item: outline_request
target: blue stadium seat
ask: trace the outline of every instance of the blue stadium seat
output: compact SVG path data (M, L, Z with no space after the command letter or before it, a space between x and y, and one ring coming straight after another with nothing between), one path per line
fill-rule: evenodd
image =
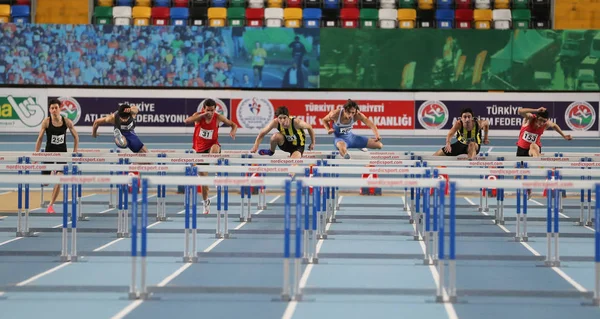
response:
M227 0L211 0L212 5L210 6L213 7L217 7L226 8L227 6Z
M189 14L189 10L188 8L178 7L174 7L170 9L171 19L171 24L181 26L188 25Z
M303 27L308 28L319 28L320 26L321 19L322 15L321 9L315 8L305 8L303 11Z
M132 8L134 0L117 0L115 6L131 6Z
M154 6L157 7L169 7L170 5L170 0L154 0Z
M25 5L15 5L11 7L11 12L12 22L17 23L29 23L30 21L30 7Z
M326 9L338 9L340 5L339 0L324 0L323 4L323 8Z
M442 29L449 29L453 28L454 23L454 10L446 9L437 9L436 12L437 28Z
M454 1L452 0L437 0L437 9L453 9L454 7Z

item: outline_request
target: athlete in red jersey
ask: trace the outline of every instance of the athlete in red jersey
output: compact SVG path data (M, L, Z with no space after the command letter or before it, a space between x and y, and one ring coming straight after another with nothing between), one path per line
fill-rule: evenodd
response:
M221 147L218 141L218 132L220 123L224 123L231 127L230 136L235 140L235 134L238 126L221 114L215 113L216 107L216 102L212 99L206 99L203 103L203 108L201 112L196 112L185 120L186 125L187 124L195 123L193 142L193 147L196 153L221 153ZM208 197L208 186L202 186L202 193L204 208L204 214L208 214L210 210L210 200ZM199 176L207 176L208 172L199 172ZM197 165L209 165L203 163Z
M541 137L545 131L547 129L551 128L558 132L564 139L569 140L573 139L570 135L566 135L557 124L548 120L549 116L548 111L543 106L537 109L519 108L519 114L524 117L524 119L517 143L517 156L540 157L542 145L541 142Z

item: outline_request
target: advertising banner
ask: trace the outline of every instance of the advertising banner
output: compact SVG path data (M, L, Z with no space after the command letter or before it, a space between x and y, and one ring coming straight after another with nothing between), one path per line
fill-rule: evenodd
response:
M6 95L0 95L0 131L5 132L13 132L24 131L22 132L38 131L41 124L45 117L47 117L47 108L45 98L45 96L10 94Z
M416 116L416 129L435 130L447 130L451 128L455 121L459 120L461 109L470 108L474 112L474 116L483 119L487 119L490 123L490 130L520 130L523 118L518 113L519 108L529 108L536 109L540 107L546 107L550 115L550 120L558 124L563 131L598 131L597 115L598 111L598 101L553 102L549 101L500 101L496 100L478 101L445 100L441 101L432 100L426 101L420 100L415 102Z
M321 119L333 110L343 107L347 100L311 99L269 99L256 97L243 99L232 99L232 120L243 128L258 131L274 119L275 110L281 106L286 106L290 112L290 116L294 116L305 121L316 129L324 129ZM357 100L360 110L377 126L380 131L401 130L414 130L414 101ZM369 129L364 123L360 122L355 124L355 129Z
M136 126L140 128L149 127L185 127L185 119L194 113L201 110L204 99L166 98L131 98L123 97L119 98L115 97L64 97L57 97L61 102L61 113L65 116L72 120L74 124L80 127L92 126L95 120L99 118L104 117L117 111L119 105L126 103L135 106L139 109L139 113L136 118ZM229 99L214 99L217 103L217 112L229 118Z

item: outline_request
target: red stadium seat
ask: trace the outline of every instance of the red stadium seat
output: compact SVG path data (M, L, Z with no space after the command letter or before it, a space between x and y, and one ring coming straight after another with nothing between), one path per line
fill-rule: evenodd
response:
M246 25L248 26L257 27L261 27L263 26L264 16L264 8L247 8L246 11Z
M153 7L152 10L152 25L158 25L162 26L165 25L169 25L170 15L170 8L166 7Z
M343 5L342 3L343 8L358 8L358 0L343 0Z
M456 8L457 9L471 9L472 7L472 1L470 0L455 0Z
M469 29L472 27L473 15L473 10L471 9L459 9L455 11L455 24L457 29Z
M286 3L286 7L291 8L302 8L303 6L303 1L301 0L287 0Z
M189 5L189 0L173 0L173 7L188 7Z
M358 26L358 22L360 14L360 12L358 8L342 8L340 12L340 18L342 22L342 28L357 28Z

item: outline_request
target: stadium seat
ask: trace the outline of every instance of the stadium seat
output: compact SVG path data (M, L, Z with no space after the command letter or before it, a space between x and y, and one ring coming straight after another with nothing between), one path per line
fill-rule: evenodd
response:
M456 10L457 9L472 9L472 4L471 0L456 0L455 3Z
M237 27L245 26L245 15L246 11L245 8L241 7L229 7L227 10L227 14L228 26Z
M227 16L227 11L225 8L217 7L211 7L209 8L208 9L208 25L211 27L224 27Z
M416 0L399 0L398 3L398 7L401 8L414 8L416 7L415 2L416 4Z
M190 17L189 18L191 22L190 23L191 25L198 26L204 26L207 24L208 16L208 12L207 14L208 9L205 7L191 7L189 13Z
M492 11L489 9L475 9L474 12L474 19L475 29L490 29L491 25L492 17Z
M342 8L358 8L359 4L359 0L342 0Z
M9 5L9 7L12 3L12 0L0 0L0 5Z
M208 7L209 3L209 0L190 0L190 3L191 7Z
M379 27L383 29L392 29L396 28L397 24L397 10L393 9L379 9L378 13L379 23Z
M301 0L287 0L286 3L286 7L291 8L303 8L303 1Z
M550 20L550 13L549 9L545 8L533 7L531 10L532 23L531 24L533 28L540 29L546 29L550 28L551 25Z
M262 0L249 0L248 3L248 7L251 8L264 8L264 1Z
M245 8L246 6L246 1L244 0L230 0L229 7L238 7Z
M116 5L117 7L122 6L132 7L133 5L133 1L135 0L116 0Z
M170 13L171 25L179 26L183 26L188 25L190 15L189 8L185 7L186 8L180 7L173 7L170 9Z
M494 29L506 30L511 28L511 22L512 18L510 10L506 9L494 9L493 12Z
M531 14L530 10L526 9L514 9L516 10L512 10L512 15L513 27L519 29L526 29L530 28L531 18Z
M267 27L281 27L283 24L284 12L282 8L266 8L264 12L265 16L265 22Z
M153 7L151 10L152 25L159 26L164 26L169 25L170 13L170 8L168 7Z
M11 9L10 5L6 4L2 4L1 6L0 4L0 23L6 23L10 22L11 10Z
M434 4L433 0L418 0L418 8L421 10L433 10Z
M436 16L437 28L440 29L449 29L453 28L454 24L454 10L446 9L440 9L436 10Z
M117 7L113 7L113 21L115 25L131 25L132 7L128 6L115 6Z
M258 27L262 27L265 15L264 14L264 9L262 8L247 8L245 13L246 19L246 24L247 26Z
M416 10L411 8L401 8L403 9L398 9L397 14L397 18L399 22L399 28L404 29L410 29L415 28L416 24L416 20L417 14Z
M472 27L473 15L473 10L471 9L459 9L455 11L455 27L458 29L471 29Z
M270 8L283 8L283 1L281 0L268 0L267 3L267 7Z
M417 13L417 22L418 28L431 28L435 27L435 11L433 10L419 10Z
M359 24L358 22L360 14L358 8L342 8L340 12L341 26L343 28L358 28Z
M13 5L20 5L31 6L31 0L14 0Z
M308 28L320 28L321 21L322 15L321 9L315 8L305 8L303 11L303 27Z
M305 8L321 8L321 1L319 0L304 0L304 4Z
M361 28L377 28L378 22L377 24L378 18L378 10L376 9L371 8L367 8L365 9L361 9L360 12L360 24Z
M377 4L377 0L360 0L361 5L360 3L361 8L371 8L376 9L378 8Z
M475 8L478 9L491 9L491 1L489 0L475 0Z
M17 23L29 23L31 19L30 8L29 6L23 5L13 5L11 8L11 18L12 22Z
M227 0L211 0L211 7L218 8L226 8L227 6Z
M152 15L152 11L150 7L144 6L134 6L132 12L133 24L139 26L148 26L150 23L150 19Z
M379 0L379 8L382 9L396 9L396 1L394 0Z
M150 0L135 0L135 6L139 6L150 7L152 6L152 1ZM158 1L155 0L156 3L161 2L160 0Z
M114 1L112 0L98 0L97 5L97 6L110 7L114 6Z
M112 23L113 17L113 7L99 6L101 7L95 7L94 9L93 20L93 24L102 25L107 25Z
M300 8L285 8L284 11L284 26L287 28L300 28L302 25L302 9Z
M339 0L323 0L323 9L336 9L340 8L340 5Z
M494 9L510 9L510 0L494 0Z
M513 9L525 9L529 8L529 1L527 0L512 0L512 5Z
M454 7L454 5L453 0L437 0L437 4L436 5L437 9L453 9Z
M173 0L173 7L184 7L186 8L190 6L190 4L188 0Z
M338 9L323 9L322 12L322 21L321 26L326 28L329 27L339 27L339 22L340 10Z
M170 7L170 0L154 0L154 7ZM138 1L140 0L136 0Z

